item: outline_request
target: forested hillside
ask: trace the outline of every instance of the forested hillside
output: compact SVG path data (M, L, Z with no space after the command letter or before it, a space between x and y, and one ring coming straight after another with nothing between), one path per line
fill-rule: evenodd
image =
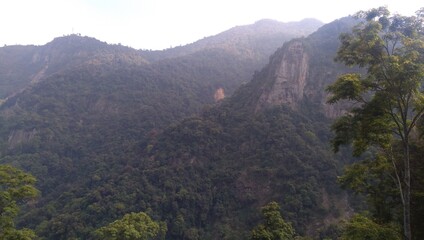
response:
M276 201L281 203L283 215L292 223L299 234L320 237L333 237L338 221L352 214L347 195L339 189L336 179L341 172L341 167L351 159L345 154L333 155L329 144L331 137L329 127L331 120L327 115L335 113L324 104L326 97L324 86L345 69L331 61L317 61L320 57L334 53L337 49L337 36L342 31L346 31L356 22L352 19L346 18L325 26L309 37L288 42L271 57L269 64L255 75L252 81L242 86L233 95L216 106L206 110L199 116L187 119L170 127L161 134L142 145L150 166L146 173L165 193L160 206L170 206L160 215L172 219L184 219L184 232L174 220L167 220L171 238L178 238L194 232L202 239L244 239L248 237L247 229L251 229L258 219L258 209L270 201ZM297 72L306 71L305 78L298 74L279 74L282 69L293 69ZM282 78L285 85L279 85ZM298 62L298 58L307 60ZM158 182L154 179L164 179ZM164 211L159 207L159 212Z
M150 156L145 151L151 148L151 141L161 135L162 129L174 122L199 111L206 104L214 103L214 92L221 88L230 93L240 84L249 80L254 71L253 67L265 64L265 56L272 52L272 44L277 48L296 33L284 34L285 30L272 27L274 35L255 35L256 45L236 50L233 43L224 48L204 47L176 57L152 61L142 56L140 52L123 46L109 45L92 38L73 35L58 38L44 46L13 46L1 48L1 54L9 54L3 64L1 83L18 82L2 94L6 101L1 105L2 163L10 163L32 173L38 179L36 187L42 192L39 198L26 207L18 221L20 226L26 226L35 229L37 234L48 239L90 238L96 228L112 221L131 211L146 211L157 219L167 219L171 225L177 212L165 212L165 205L173 202L161 198L169 194L154 180L157 176L144 173L148 171L155 172L148 160ZM231 34L228 38L220 36L220 43L243 41L243 35ZM255 32L275 23L271 21L262 23L247 35L254 36ZM169 233L175 236L183 236L187 230L195 227L188 223L180 233ZM301 25L296 25L300 35L313 31L310 26L300 32ZM179 182L188 176L184 172ZM269 53L261 51L265 45ZM198 187L202 183L192 182ZM16 56L15 51L22 53Z
M336 239L340 234L341 222L364 208L365 204L351 199L352 195L341 189L337 180L342 173L344 165L353 161L348 148L336 154L332 152L330 124L345 111L345 103L328 106L326 87L347 70L361 72L361 69L351 69L333 61L339 46L339 34L350 31L358 20L348 17L325 25L313 32L321 24L311 19L287 25L266 19L249 26L242 26L192 44L158 52L133 49L118 45L109 45L92 38L74 35L57 38L44 46L12 46L0 48L0 57L9 59L0 63L0 85L4 85L0 110L0 164L10 164L35 175L40 196L24 206L17 220L17 226L33 229L40 239L95 239L108 233L107 228L98 229L119 219L126 220L137 217L160 223L156 228L167 239L249 239L250 231L261 221L260 208L271 202L279 203L283 218L292 224L297 235L314 239ZM419 171L421 165L414 161ZM415 151L417 159L421 151Z

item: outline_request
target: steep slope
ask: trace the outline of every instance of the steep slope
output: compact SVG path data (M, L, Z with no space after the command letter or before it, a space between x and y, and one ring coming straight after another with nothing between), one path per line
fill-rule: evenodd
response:
M34 73L42 69L42 64L32 64L32 56L34 55L38 48L34 46L11 46L9 47L4 47L0 48L0 98L2 99L19 90L23 88L31 81L30 76Z
M246 239L247 231L257 219L254 210L272 200L280 202L286 218L292 222L298 232L305 235L325 237L326 228L352 213L346 197L338 189L336 178L342 165L349 160L347 156L333 155L329 146L330 135L329 126L332 113L324 103L326 98L325 87L343 69L332 61L338 46L337 39L339 34L350 29L356 21L346 18L326 25L309 37L293 40L287 43L272 56L268 65L261 71L256 73L252 81L239 88L231 98L225 100L217 106L203 112L201 116L187 119L167 129L164 133L144 144L146 157L144 163L138 166L142 169L149 166L143 173L149 184L155 186L167 198L159 200L159 208L154 210L169 222L170 238L179 239L194 232L202 239ZM324 56L331 57L331 60L315 61ZM176 219L184 219L184 225L176 224Z
M154 167L161 162L151 161L149 150L153 150L153 142L166 126L199 111L203 106L214 102L214 93L218 88L230 92L251 76L251 69L244 64L258 64L257 59L237 57L225 50L206 49L176 58L147 62L136 50L120 46L106 44L91 38L72 35L59 38L44 46L22 47L22 58L13 60L14 55L10 52L10 62L3 69L19 72L18 65L26 69L20 76L11 74L1 80L16 82L17 77L22 80L21 84L4 93L5 101L0 107L0 127L1 163L12 163L34 174L38 180L37 187L43 192L38 201L31 204L22 213L19 224L36 229L39 235L48 239L90 238L94 228L118 218L125 212L145 210L156 218L165 218L173 222L176 212L165 212L173 209L168 199L161 182L164 173L173 169L158 170ZM181 237L181 233L174 229L173 235ZM198 188L203 179L192 184ZM188 177L183 174L177 182ZM14 47L1 48L6 52ZM203 201L209 201L208 194ZM206 214L203 222L208 219ZM171 176L168 181L177 176Z
M204 75L210 78L217 76L214 86L214 91L222 88L227 95L231 95L235 89L252 76L254 70L262 68L267 62L270 55L285 42L296 37L306 36L314 31L323 24L317 20L311 19L302 20L304 21L284 23L272 20L261 20L253 24L249 25L235 27L222 33L198 41L187 45L161 51L141 51L140 54L145 58L154 63L158 62L161 65L171 62L184 62L189 65L194 66L198 69L211 68L210 74ZM222 73L233 73L232 75L222 76ZM161 62L166 59L165 63Z
M299 233L317 235L326 225L347 214L349 209L345 198L337 189L336 178L341 160L332 155L327 143L329 140L328 123L322 115L316 114L297 113L285 107L273 107L255 114L238 111L230 105L220 107L207 112L202 117L189 119L167 130L157 139L157 143L148 143L145 148L152 150L149 159L154 159L157 165L145 173L151 184L162 190L166 196L159 205L168 207L164 209L159 207L155 210L168 220L171 238L182 238L192 228L201 233L202 239L245 239L248 230L257 219L258 208L271 201L276 201L281 204L285 218L292 222ZM181 215L185 220L182 233L177 233L175 221Z
M345 18L324 26L307 38L293 40L286 44L275 53L266 69L261 72L261 77L267 79L265 84L261 83L260 93L256 103L256 110L266 107L284 104L288 106L292 109L298 109L301 104L307 102L311 103L322 110L329 117L336 116L338 110L331 106L325 104L327 96L324 90L327 85L333 81L338 75L351 69L339 64L335 63L333 59L338 45L338 36L340 32L348 31L354 25L355 21L349 18Z

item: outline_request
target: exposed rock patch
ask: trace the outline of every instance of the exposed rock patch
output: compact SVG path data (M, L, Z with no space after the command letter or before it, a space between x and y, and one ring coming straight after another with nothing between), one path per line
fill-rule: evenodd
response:
M10 133L8 139L8 144L10 149L12 149L21 144L26 143L30 141L34 138L37 133L37 131L38 130L34 129L30 131L19 130L15 130Z
M286 105L294 109L298 106L298 104L303 98L309 66L308 65L309 57L303 45L302 41L293 41L284 48L282 53L277 54L275 58L271 60L270 65L271 65L269 73L268 79L272 81L272 86L261 94L256 110L258 110L265 106Z
M217 102L225 98L225 93L223 88L219 88L215 91L214 98L215 102Z

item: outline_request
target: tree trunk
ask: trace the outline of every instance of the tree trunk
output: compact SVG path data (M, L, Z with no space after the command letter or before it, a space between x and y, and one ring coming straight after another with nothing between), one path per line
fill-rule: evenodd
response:
M410 182L411 184L410 165L410 155L409 142L407 141L405 145L405 153L404 168L405 166L404 173L404 182L403 195L404 199L403 206L403 222L404 234L405 240L412 240L411 225L411 213L410 209L411 197L411 189Z

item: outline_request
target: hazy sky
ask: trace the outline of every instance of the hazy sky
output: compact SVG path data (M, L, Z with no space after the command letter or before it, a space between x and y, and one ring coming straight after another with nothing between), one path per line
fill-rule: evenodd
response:
M205 37L217 34L234 26L250 24L265 18L278 20L283 22L296 21L306 18L315 18L327 23L359 11L381 6L387 6L391 12L395 12L405 15L413 15L415 11L424 6L424 1L420 0L0 0L0 45L29 44L42 45L59 36L68 35L72 33L79 33L84 36L90 36L109 43L119 43L139 49L162 49L190 43Z

